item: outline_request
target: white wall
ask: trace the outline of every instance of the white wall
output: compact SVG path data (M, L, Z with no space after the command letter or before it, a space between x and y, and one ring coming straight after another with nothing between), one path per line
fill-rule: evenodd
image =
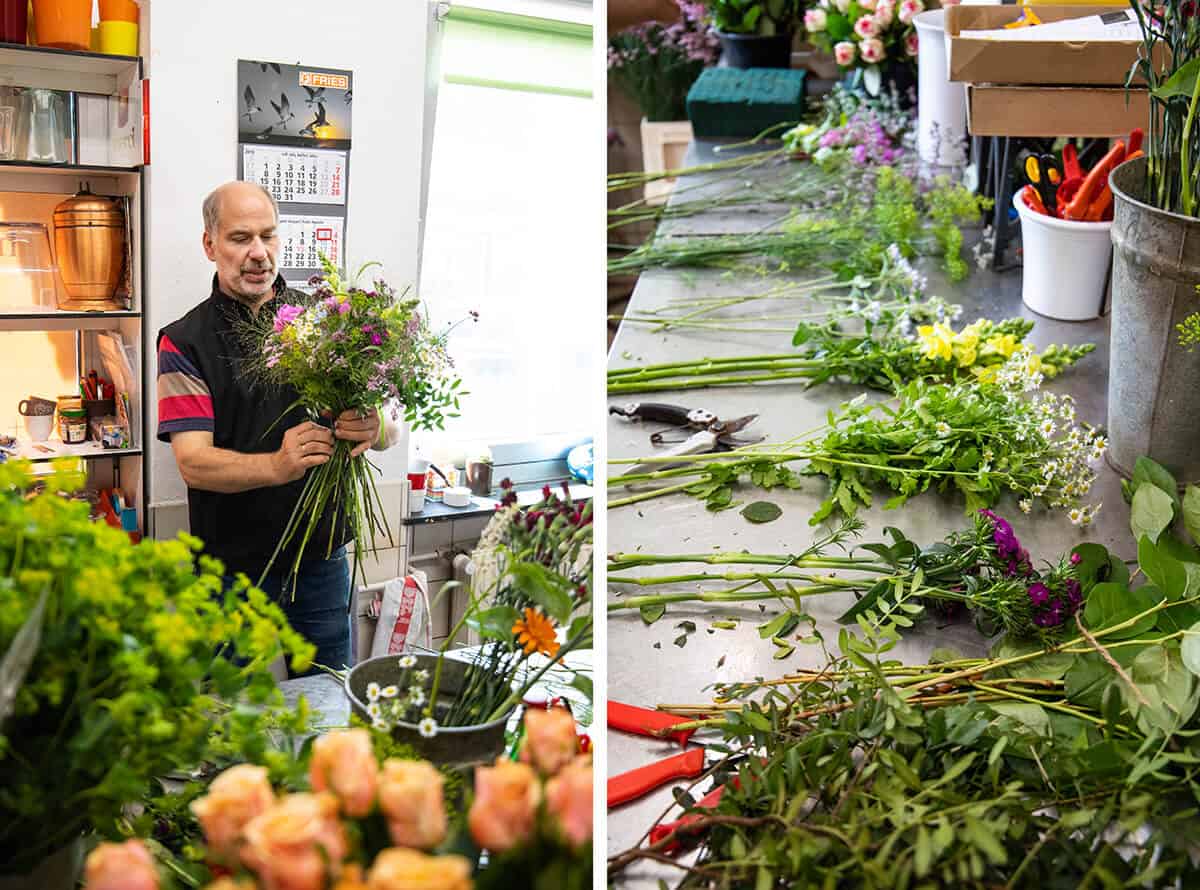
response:
M148 253L147 322L152 345L155 333L208 296L213 269L201 250L201 201L208 191L237 174L236 60L242 58L350 69L354 76L353 127L348 196L347 253L349 267L369 259L383 261L388 279L397 286L416 282L426 43L426 4L417 0L342 0L208 0L201 4L164 0L143 0L143 51L151 84L151 164L148 168ZM178 502L187 496L168 445L150 443L151 503ZM374 457L388 478L403 477L405 458L403 446ZM157 423L153 399L149 398L151 439ZM153 387L154 362L150 360L150 383Z

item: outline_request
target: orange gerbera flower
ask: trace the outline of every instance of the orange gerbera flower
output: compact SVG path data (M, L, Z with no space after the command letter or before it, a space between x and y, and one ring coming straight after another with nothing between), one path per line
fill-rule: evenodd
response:
M523 646L526 653L531 654L536 651L540 651L549 656L553 657L559 649L559 645L555 637L555 630L552 622L538 611L532 608L525 608L524 617L517 620L512 629L513 633L517 635L517 642Z

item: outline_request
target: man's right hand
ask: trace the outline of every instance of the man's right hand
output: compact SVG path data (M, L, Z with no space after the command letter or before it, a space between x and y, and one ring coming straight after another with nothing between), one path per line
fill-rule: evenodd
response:
M274 457L280 484L288 483L302 478L308 469L322 464L328 461L333 452L334 441L332 431L327 428L307 420L285 431L281 448L275 453Z

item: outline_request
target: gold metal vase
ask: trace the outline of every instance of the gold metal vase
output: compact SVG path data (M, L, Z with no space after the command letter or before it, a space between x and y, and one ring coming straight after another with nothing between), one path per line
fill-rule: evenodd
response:
M53 213L55 246L61 276L68 299L59 301L59 309L91 311L119 310L127 308L126 303L113 298L122 278L126 256L126 227L124 210L119 200L92 194L85 186L80 192L58 205Z

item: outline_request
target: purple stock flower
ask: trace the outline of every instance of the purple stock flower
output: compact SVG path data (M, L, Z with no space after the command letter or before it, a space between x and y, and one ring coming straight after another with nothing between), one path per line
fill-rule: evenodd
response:
M1036 582L1028 588L1028 595L1032 603L1036 606L1044 606L1050 601L1050 592L1048 587L1041 582Z

